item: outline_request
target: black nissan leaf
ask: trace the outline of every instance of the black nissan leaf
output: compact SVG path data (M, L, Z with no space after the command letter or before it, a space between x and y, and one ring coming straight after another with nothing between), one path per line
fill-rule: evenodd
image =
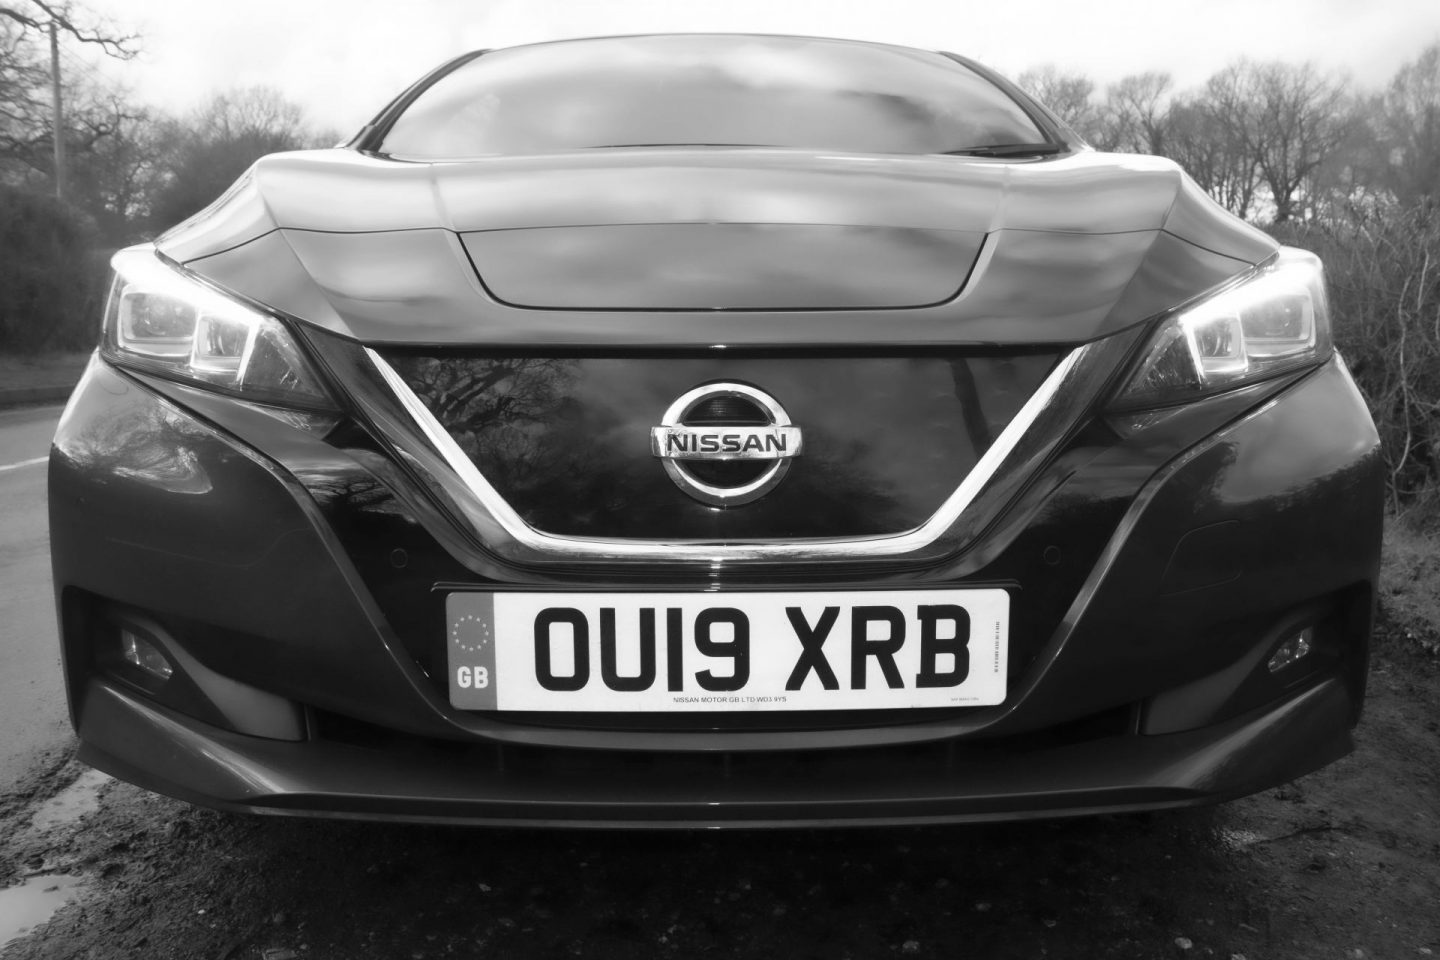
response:
M48 473L52 548L68 699L87 763L150 789L221 810L470 823L683 826L938 822L1177 807L1235 798L1299 776L1347 753L1363 699L1380 542L1382 479L1376 431L1331 336L1322 264L1226 213L1170 160L1095 152L1043 106L982 66L952 54L849 41L732 35L666 35L567 41L465 54L400 95L343 147L266 156L210 207L157 239L116 253L99 348L60 421Z

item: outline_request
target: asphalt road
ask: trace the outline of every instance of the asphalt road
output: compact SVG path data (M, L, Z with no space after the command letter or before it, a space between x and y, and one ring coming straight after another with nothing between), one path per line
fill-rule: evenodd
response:
M0 795L6 792L42 751L64 743L70 735L60 671L49 560L45 478L49 444L62 409L59 405L0 411L0 732Z

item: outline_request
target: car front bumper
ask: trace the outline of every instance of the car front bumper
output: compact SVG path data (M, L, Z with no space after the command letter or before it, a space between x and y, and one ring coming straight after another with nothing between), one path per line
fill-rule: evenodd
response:
M451 709L445 695L443 597L449 589L681 588L697 575L657 569L517 568L474 548L358 430L321 439L271 416L194 389L92 363L62 419L51 461L52 546L68 694L86 762L157 791L223 809L364 818L593 825L688 826L960 821L1181 806L1244 795L1310 771L1346 753L1361 704L1379 548L1380 464L1373 425L1339 360L1153 429L1094 429L1061 452L973 545L947 564L740 570L731 581L796 589L900 589L1005 582L1017 595L1010 694L1000 707L729 723L718 717L633 720L487 715ZM119 628L147 631L181 668L183 683L151 689L116 666L113 648ZM1303 628L1317 630L1316 653L1304 667L1271 677L1264 664L1277 645Z
M1269 707L1200 729L1165 735L1104 737L1061 746L1018 743L965 748L883 749L794 754L537 754L534 748L452 748L425 742L367 745L321 740L290 742L236 734L163 709L102 681L92 683L80 731L83 760L106 772L167 795L227 811L423 822L624 827L810 826L963 822L1184 807L1235 798L1293 778L1349 753L1354 703L1341 681L1327 680Z

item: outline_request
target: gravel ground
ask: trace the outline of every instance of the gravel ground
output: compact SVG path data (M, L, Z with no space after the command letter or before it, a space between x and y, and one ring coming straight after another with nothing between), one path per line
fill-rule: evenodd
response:
M4 958L206 958L210 960L325 960L329 958L556 957L1035 957L1406 958L1440 954L1440 665L1428 652L1436 638L1383 621L1367 710L1355 755L1279 790L1217 808L1189 812L972 827L822 831L652 834L479 830L239 817L202 811L93 774L58 754L0 808L0 887L52 873L82 877L78 899L4 951Z

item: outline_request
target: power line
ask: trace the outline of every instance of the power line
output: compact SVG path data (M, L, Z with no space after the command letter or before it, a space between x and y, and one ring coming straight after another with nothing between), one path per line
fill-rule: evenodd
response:
M60 56L66 67L68 72L79 72L87 75L93 80L100 80L104 78L93 65L62 47L60 51Z

